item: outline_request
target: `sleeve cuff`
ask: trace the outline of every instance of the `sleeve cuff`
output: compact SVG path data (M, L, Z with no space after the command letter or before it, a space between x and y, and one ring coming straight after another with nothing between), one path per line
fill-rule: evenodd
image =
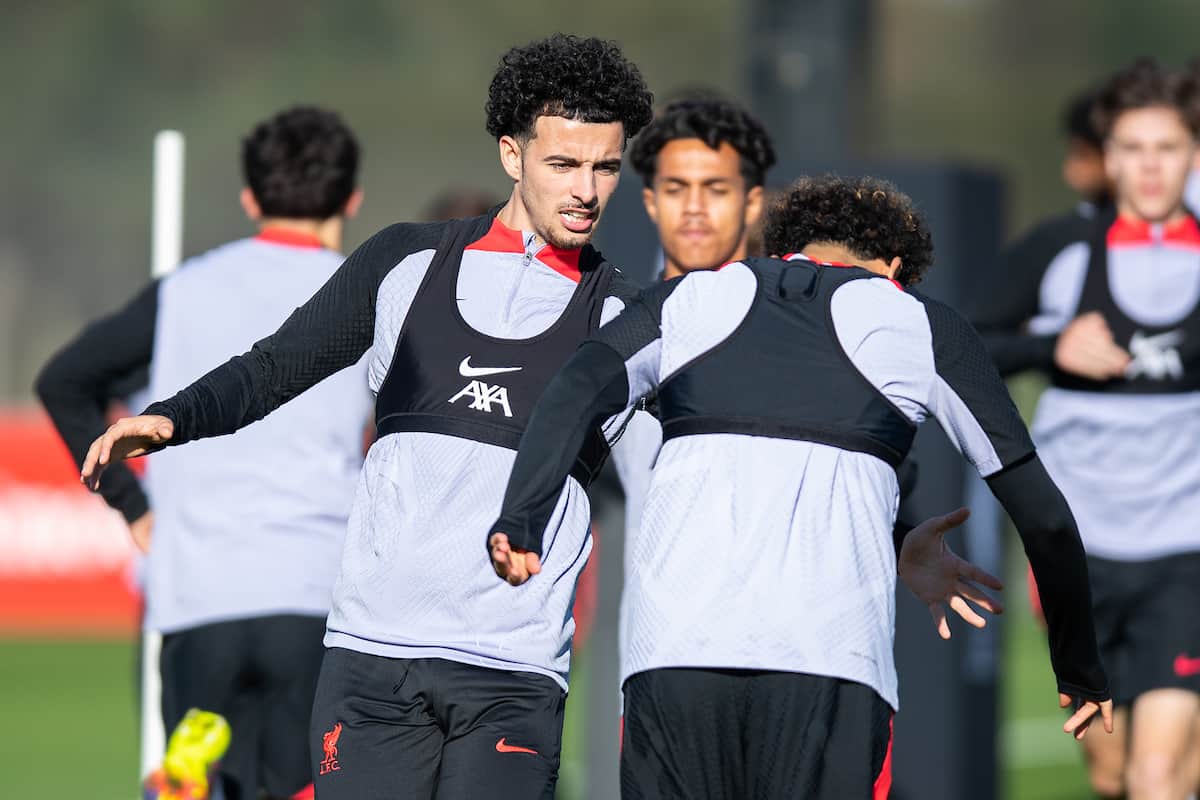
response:
M102 492L108 505L120 512L126 521L131 523L149 511L149 501L136 476L126 467L119 476L109 473L108 478L108 484L102 488L111 488L111 492Z
M507 536L511 547L536 553L541 556L542 543L540 538L532 534L527 520L523 522L511 517L500 517L489 529L485 543L485 547L490 555L490 540L492 535L498 532L502 532Z
M1057 681L1058 692L1074 697L1078 697L1095 702L1101 702L1111 699L1111 693L1107 685L1101 690L1090 690L1062 681Z
M1054 365L1055 351L1057 346L1058 338L1057 334L1044 336L1037 339L1036 357L1038 362L1046 369L1052 369Z

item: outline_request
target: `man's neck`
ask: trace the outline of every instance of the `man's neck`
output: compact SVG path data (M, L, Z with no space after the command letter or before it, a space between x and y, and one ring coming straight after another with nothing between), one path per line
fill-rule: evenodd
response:
M862 260L846 248L833 244L822 243L806 245L801 254L814 261L824 263L845 264L867 268L865 264L861 263Z
M497 214L497 219L510 230L533 233L535 238L534 244L540 246L546 242L535 230L532 219L524 205L515 186L509 199Z
M335 216L325 220L282 218L264 218L258 221L258 226L260 231L268 228L284 230L313 236L317 238L323 247L335 251L341 251L344 229L344 219L340 216Z
M1168 225L1179 221L1187 216L1188 212L1181 200L1175 208L1162 218L1152 219L1143 216L1136 211L1130 203L1117 199L1117 210L1120 217L1143 224L1153 225L1157 224Z
M748 255L748 246L744 236L734 251L724 260L719 263L692 269L688 269L679 264L668 256L664 258L663 280L669 280L686 274L692 271L700 271L716 269L726 264L744 260Z

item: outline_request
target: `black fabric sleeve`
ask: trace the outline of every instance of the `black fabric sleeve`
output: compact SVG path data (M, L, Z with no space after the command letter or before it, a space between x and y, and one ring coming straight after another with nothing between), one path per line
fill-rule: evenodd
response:
M1064 498L1037 457L1030 436L997 371L969 323L948 306L925 297L918 297L925 305L932 332L936 371L962 405L940 410L938 416L950 436L977 466L991 464L998 467L984 474L990 487L1013 521L1022 540L1040 588L1047 586L1042 595L1049 632L1051 659L1061 692L1096 700L1108 697L1107 679L1099 661L1093 624L1086 559L1073 516Z
M896 469L899 492L902 509L904 506L904 502L915 490L919 477L919 464L910 452ZM894 524L893 535L894 543L897 559L899 559L904 539L916 526L905 519L898 517Z
M966 457L978 466L987 460L987 447L993 450L999 463L994 471L1022 460L1035 450L1033 442L1001 376L992 361L979 335L968 321L950 306L916 292L909 292L924 304L931 331L935 368L938 375L962 402L970 419L954 418L953 408L937 415L951 439L957 442ZM970 432L976 426L987 442L979 441Z
M571 467L589 431L627 406L629 389L624 360L611 346L589 339L552 380L536 405L523 435L506 490L500 517L492 526L487 538L494 532L506 532L512 547L541 554L543 533Z
M171 446L206 437L229 434L258 420L328 376L355 363L373 343L375 310L379 286L390 270L414 252L435 247L440 237L440 226L396 224L376 234L356 250L314 296L290 315L276 333L256 343L250 351L212 370L168 400L151 404L143 413L167 416L175 425Z
M1051 663L1061 692L1072 696L1099 701L1110 698L1107 677L1099 659L1094 628L1088 574L1084 550L1074 518L1065 499L1035 454L1028 459L987 479L990 488L1011 518L1019 534L1036 579L1047 623Z
M631 390L626 361L660 337L661 306L679 281L673 281L646 289L622 313L585 342L548 385L534 409L520 443L503 502L501 514L488 533L504 532L512 546L541 554L542 537L567 476L589 431L629 406Z
M80 468L92 442L105 431L107 405L129 387L132 377L145 375L152 356L157 312L159 283L155 281L146 286L122 309L91 323L54 355L41 370L36 380L35 390L76 463ZM125 463L113 463L106 475L100 491L106 503L132 522L148 511L148 501L136 476Z
M1038 226L1004 250L996 270L985 270L974 276L971 300L967 305L968 316L977 327L988 351L1001 374L1005 376L1029 369L1051 370L1058 335L1031 335L1027 329L1028 323L1039 311L1041 283L1050 264L1061 251L1074 242L1086 240L1091 222L1076 212L1052 219Z

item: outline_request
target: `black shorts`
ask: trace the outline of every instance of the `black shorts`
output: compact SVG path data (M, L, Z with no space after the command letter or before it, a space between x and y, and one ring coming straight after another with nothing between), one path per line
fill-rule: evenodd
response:
M279 615L211 624L164 635L160 659L163 720L168 736L190 707L221 713L231 724L232 738L228 752L222 760L218 773L227 800L247 800L258 797L259 788L272 797L287 798L312 782L306 739L315 688L323 652L325 618L299 615Z
M1092 557L1088 558L1095 625L1101 658L1108 675L1115 705L1129 705L1140 695L1154 689L1179 688L1200 692L1200 553L1188 553L1142 562L1114 561Z
M558 773L565 693L553 679L536 673L503 671L439 659L392 659L334 647L326 652L314 704L310 737L311 761L318 800L432 800L475 800L482 797L503 800L553 800Z
M622 799L629 800L721 800L727 798L834 800L886 798L890 786L891 708L868 686L838 679L805 674L765 671L691 669L657 669L632 675L624 685L625 711L621 766Z

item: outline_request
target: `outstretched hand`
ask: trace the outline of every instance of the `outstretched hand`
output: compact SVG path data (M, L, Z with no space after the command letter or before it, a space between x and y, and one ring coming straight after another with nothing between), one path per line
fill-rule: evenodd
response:
M101 436L93 442L85 458L81 471L81 482L93 491L99 490L101 473L113 462L140 456L158 449L169 441L173 434L173 424L168 417L153 415L143 415L118 420Z
M928 606L939 634L944 639L952 638L944 607L945 603L971 625L978 628L986 627L986 621L969 603L994 614L1004 613L1002 604L985 593L980 585L996 590L1003 590L1003 584L998 578L955 554L944 542L944 534L964 523L971 513L965 508L927 520L908 533L902 544L898 567L899 577L914 595Z
M536 553L511 546L506 533L496 532L489 539L489 545L493 567L498 576L514 586L519 586L541 571L540 558Z

